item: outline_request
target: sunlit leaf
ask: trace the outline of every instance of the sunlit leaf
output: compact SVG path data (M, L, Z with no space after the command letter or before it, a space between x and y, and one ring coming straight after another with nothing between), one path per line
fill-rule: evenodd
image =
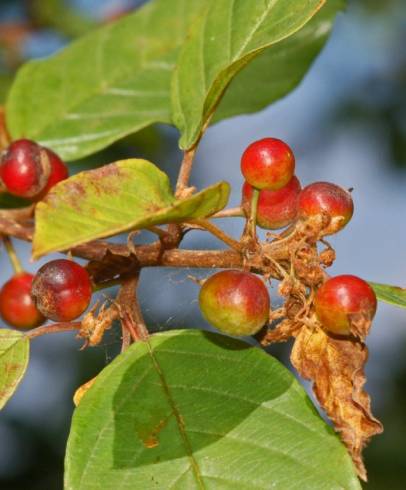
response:
M302 488L317 489L360 489L351 460L338 438L316 412L305 392L287 369L265 352L240 341L194 330L166 332L152 336L148 342L137 342L102 371L75 411L67 448L65 490L87 490L103 487L125 490L154 488L187 490L207 488L230 490L276 489L285 490Z
M200 17L191 37L185 45L178 60L172 86L173 120L182 133L180 144L182 148L189 148L197 141L202 129L211 117L223 94L235 75L251 61L267 49L285 50L284 41L301 29L323 5L326 1L314 0L266 0L258 2L248 2L244 0L213 0L208 4L205 14ZM287 63L297 62L294 57L286 59ZM284 55L275 51L275 60ZM280 61L275 61L275 69L280 65ZM302 76L302 68L297 72ZM289 50L289 44L285 47Z
M182 147L190 146L208 120L230 82L230 86L213 119L215 121L237 114L259 110L291 91L301 79L327 38L335 15L342 5L341 0L330 0L308 27L306 23L323 3L317 0L284 0L252 2L226 0L212 1L214 6L203 0L153 0L137 11L78 40L59 53L45 60L30 61L21 69L11 90L7 105L8 124L13 137L29 137L51 147L67 160L73 160L95 152L123 137L156 122L175 123L183 132ZM170 86L179 52L190 30L194 31L180 58L178 70L174 77L173 109L171 109ZM52 9L58 2L51 1Z
M302 79L326 42L331 32L336 15L344 6L344 0L329 0L321 10L301 29L295 34L282 41L271 48L266 50L255 58L232 80L210 122L215 122L231 116L258 111L292 91Z
M130 159L121 161L93 170L80 173L62 182L53 188L45 201L38 204L36 208L36 226L33 243L33 256L37 258L50 252L65 250L98 238L115 235L125 231L145 228L153 225L176 222L209 216L220 210L227 204L229 193L229 185L223 181L187 198L176 201L170 186L169 178L153 164L145 160Z

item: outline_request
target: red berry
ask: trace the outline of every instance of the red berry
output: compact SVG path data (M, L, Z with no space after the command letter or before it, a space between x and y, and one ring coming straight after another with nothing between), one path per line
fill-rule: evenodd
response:
M290 147L281 140L273 138L264 138L249 145L242 155L241 164L241 170L246 181L252 186L258 189L262 189L277 190L283 187L290 181L294 174L295 166L295 160L294 155Z
M2 155L0 166L0 177L7 191L13 195L24 198L30 198L36 195L42 191L46 185L49 174L49 163L44 151L39 145L32 141L27 139L22 139L12 142L3 156Z
M259 331L266 323L269 317L270 301L268 291L263 281L253 274L236 270L229 270L216 273L204 282L199 295L199 304L203 315L209 323L224 332L233 335L252 335Z
M259 195L257 211L257 223L261 228L268 229L278 229L286 226L290 224L296 219L298 210L298 198L301 188L299 180L294 176L287 185L278 190L274 191L265 189L260 191ZM247 218L250 213L250 206L253 189L251 185L245 182L242 189L242 206Z
M41 193L34 197L36 201L42 200L55 185L61 181L67 179L69 175L68 169L64 163L57 154L48 148L44 148L48 156L50 165L50 172L47 184Z
M352 331L352 322L356 321L360 319L368 323L368 328L376 312L377 306L377 300L374 292L367 282L353 275L340 275L327 280L317 291L314 304L317 317L326 329L330 332L341 335L349 335Z
M86 269L71 260L61 259L51 261L42 266L37 273L33 281L32 291L32 295L38 308L46 317L56 321L70 321L81 315L87 308L90 302L92 294L92 287L90 279Z
M300 193L298 206L299 208L299 218L306 219L317 216L326 215L330 218L330 222L322 232L326 235L336 233L344 227L350 220L353 214L354 208L352 198L350 193L344 189L334 184L326 182L316 182L305 187Z
M4 284L0 291L0 315L4 321L15 328L26 329L34 328L44 322L45 319L36 307L31 295L31 291L33 275L24 272L14 276Z

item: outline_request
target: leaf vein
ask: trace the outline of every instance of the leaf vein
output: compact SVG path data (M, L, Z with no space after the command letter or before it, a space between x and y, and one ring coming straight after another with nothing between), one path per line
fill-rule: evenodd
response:
M193 453L193 450L187 434L183 419L176 405L171 393L169 385L168 385L162 370L154 353L153 346L148 342L149 353L153 364L160 378L162 388L166 396L168 402L171 407L177 423L178 429L180 434L194 474L197 483L202 490L206 488L202 478L201 472Z
M259 28L266 18L273 7L274 7L278 0L270 0L267 6L254 25L252 29L236 54L233 57L233 62L238 60L245 49L248 45Z

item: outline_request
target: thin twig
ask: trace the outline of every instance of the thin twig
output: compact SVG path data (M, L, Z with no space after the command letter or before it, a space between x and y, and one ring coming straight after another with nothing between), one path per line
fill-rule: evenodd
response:
M128 329L134 341L142 340L146 340L149 334L143 319L137 296L137 289L139 281L139 270L137 274L124 280L116 300L120 309L120 315L123 329Z
M22 223L17 222L13 219L5 218L0 215L0 234L8 235L27 241L31 241L33 236L33 232L34 230L32 224Z
M188 220L187 223L191 223L192 225L196 225L208 231L212 234L238 252L242 250L241 244L228 235L219 228L209 221L205 219L195 219L193 220Z
M146 229L149 231L155 234L160 238L162 239L166 239L168 236L169 235L167 231L156 226L150 226Z
M208 268L241 268L244 264L244 260L240 253L234 250L192 250L173 248L162 251L162 244L158 241L151 244L138 246L131 252L126 244L118 244L97 240L76 247L71 250L72 255L83 259L100 263L103 268L103 261L108 272L104 279L108 280L117 277L117 269L111 261L111 256L116 256L119 261L121 269L128 270L135 266L139 268L148 267ZM27 241L31 241L33 232L32 225L22 225L9 220L0 219L0 234L6 234ZM277 261L289 260L288 243L280 243L276 240L270 244L262 245L267 249L267 253ZM267 266L258 262L251 266L251 270L261 273L273 275L273 266ZM275 278L280 277L276 274Z
M51 333L58 333L71 331L75 331L79 330L81 326L81 322L65 322L61 323L56 323L48 325L41 326L31 330L26 333L25 337L32 339L44 335Z
M131 335L130 331L126 328L125 327L124 322L121 322L122 338L121 353L127 350L128 348L131 344Z
M11 220L19 222L20 221L28 221L34 216L35 204L20 208L4 209L0 209L0 217L2 218Z
M215 218L219 218L240 217L245 217L243 210L241 207L233 207L235 208L231 208L225 209L214 214L214 215L210 216L210 219Z

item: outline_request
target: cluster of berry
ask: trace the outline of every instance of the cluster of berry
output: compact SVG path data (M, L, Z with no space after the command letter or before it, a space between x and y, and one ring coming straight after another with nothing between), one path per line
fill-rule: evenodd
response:
M57 321L70 321L82 314L89 304L92 293L92 286L87 270L70 260L54 260L44 265L35 276L27 272L18 272L4 284L0 291L0 314L4 321L15 328L26 329L32 328L41 324L48 318ZM51 188L68 177L68 169L58 155L49 149L27 139L21 139L13 142L2 155L0 163L0 174L1 188L10 194L36 202L44 198Z
M314 219L324 221L320 236L336 233L348 223L353 213L353 202L349 192L334 184L323 182L316 182L302 189L299 181L295 175L295 159L292 151L286 143L274 138L267 138L250 144L242 156L241 168L245 181L242 192L242 207L248 219L252 214L252 206L256 206L255 219L260 227L271 230L301 223L307 223ZM7 323L17 328L32 328L44 322L46 318L61 322L71 321L81 315L89 305L93 290L92 284L86 269L70 260L61 259L49 262L39 269L35 277L25 272L18 273L5 284L0 291L0 314ZM270 309L270 297L264 282L253 273L237 270L227 270L215 274L205 281L200 292L199 301L202 312L208 322L220 330L233 335L254 335L269 321ZM55 153L29 140L20 140L11 144L1 159L0 174L2 184L9 193L34 200L41 199L54 184L67 177L66 167ZM368 283L353 275L341 275L327 280L317 288L314 300L314 309L318 319L327 331L340 335L349 335L351 331L351 321L357 315L363 315L372 321L377 305L376 296Z
M242 191L242 206L247 218L251 213L251 206L256 205L256 221L259 226L266 229L279 229L295 223L328 218L320 236L337 233L349 222L353 213L353 202L349 192L334 184L326 182L316 182L302 189L299 181L295 175L295 160L293 152L287 144L280 140L272 138L266 138L250 144L241 157L241 170L245 180ZM263 281L252 273L236 270L228 270L216 273L203 283L199 297L199 302L202 313L208 322L220 330L233 335L254 335L269 321L270 307L270 299L268 291ZM317 290L314 300L314 307L318 319L326 330L334 334L347 335L351 333L351 319L358 315L362 315L371 320L375 315L377 304L375 293L366 281L352 275L340 275L327 280ZM257 199L252 198L256 191Z
M4 321L15 328L28 329L41 325L47 319L62 322L72 321L83 313L89 305L93 290L91 280L85 268L71 260L63 259L57 259L49 262L40 268L35 276L25 272L17 273L3 285L0 291L0 315Z

